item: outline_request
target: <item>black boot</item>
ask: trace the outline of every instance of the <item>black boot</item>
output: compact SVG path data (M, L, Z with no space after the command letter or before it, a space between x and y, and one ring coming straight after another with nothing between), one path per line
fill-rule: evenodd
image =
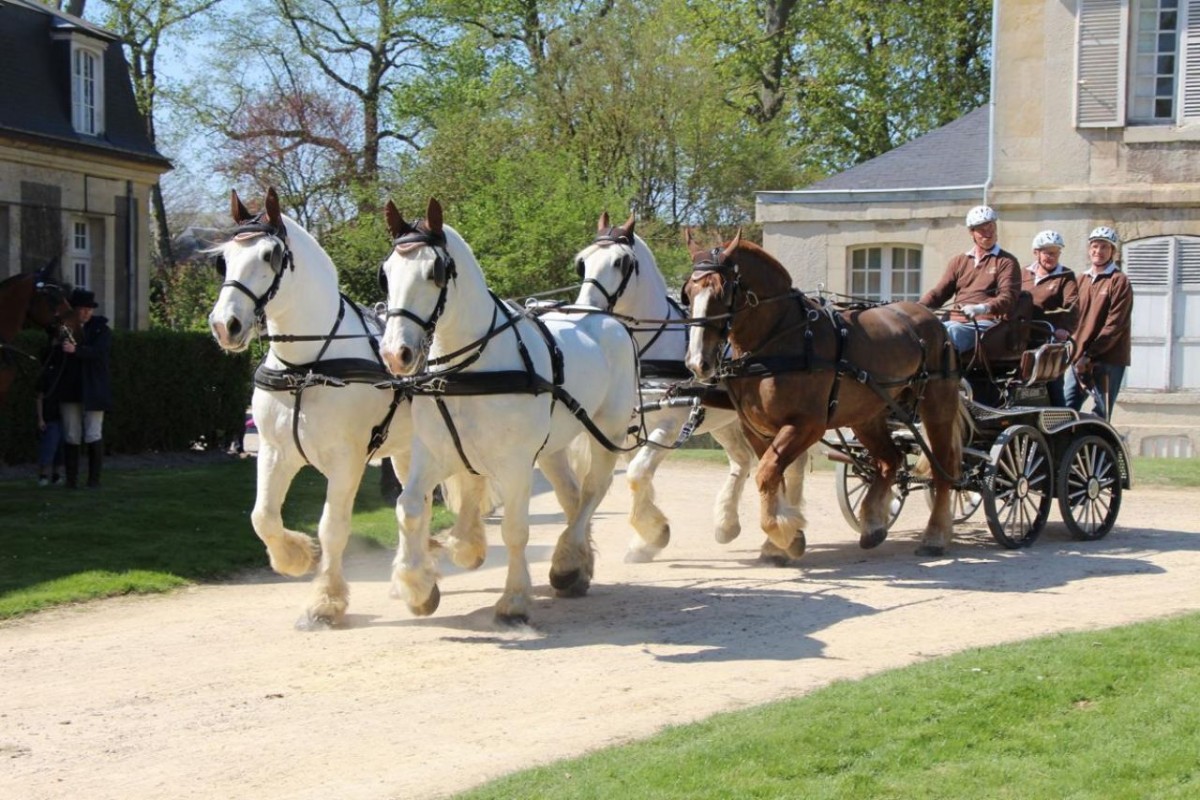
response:
M99 487L103 458L103 442L98 440L93 442L88 443L88 480L87 484L88 488L95 488Z
M80 444L64 444L64 462L65 470L66 488L71 489L77 488L78 482L80 451Z

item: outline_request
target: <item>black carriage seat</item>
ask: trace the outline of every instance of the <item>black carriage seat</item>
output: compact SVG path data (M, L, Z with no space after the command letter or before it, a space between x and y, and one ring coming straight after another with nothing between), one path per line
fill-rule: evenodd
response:
M1018 296L1016 306L1010 314L977 334L975 350L963 352L962 363L967 365L966 370L971 373L978 371L993 374L1015 368L1019 363L1023 354L1028 348L1031 336L1034 311L1032 296L1023 290Z
M983 375L993 377L1007 376L1027 386L1046 383L1063 375L1068 367L1070 353L1066 345L1055 340L1053 333L1054 326L1040 318L1029 292L1021 291L1018 296L1016 308L1005 318L977 335L977 348L962 355L967 375Z

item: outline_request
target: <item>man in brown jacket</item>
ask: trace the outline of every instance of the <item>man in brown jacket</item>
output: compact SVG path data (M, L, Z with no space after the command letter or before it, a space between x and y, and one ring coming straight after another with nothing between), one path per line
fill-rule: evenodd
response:
M1032 246L1034 259L1032 264L1022 271L1022 290L1030 294L1034 307L1034 319L1046 322L1053 327L1053 335L1056 340L1063 341L1069 339L1076 326L1078 314L1078 287L1074 272L1058 263L1065 244L1062 236L1057 231L1047 230L1039 233L1033 239ZM1050 402L1056 406L1065 406L1064 377L1060 377L1046 384Z
M1014 309L1021 286L1020 264L1013 255L1001 249L997 242L997 213L989 206L977 206L969 211L965 220L974 244L970 250L951 259L941 280L920 298L919 303L936 310L953 297L956 303L945 326L956 350L963 352L975 349L976 325L981 331L993 325Z
M1081 275L1079 281L1079 319L1075 334L1074 368L1067 372L1064 389L1068 406L1077 410L1081 408L1089 390L1094 387L1098 390L1096 413L1109 420L1127 367L1131 362L1131 334L1133 291L1128 279L1115 262L1119 238L1116 231L1107 225L1094 228L1089 237L1090 269Z

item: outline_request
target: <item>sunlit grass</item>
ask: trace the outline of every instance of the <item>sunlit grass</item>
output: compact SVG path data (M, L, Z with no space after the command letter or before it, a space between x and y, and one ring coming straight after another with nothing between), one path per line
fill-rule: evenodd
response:
M971 800L982 798L1100 800L1153 798L1163 800L1200 797L1200 717L1193 710L1200 687L1200 614L1185 617L1101 632L1060 635L1014 645L972 651L853 682L839 683L803 698L711 718L701 723L673 728L649 740L511 775L458 798L675 798L692 800L736 798L869 798Z
M35 489L26 481L0 482L0 519L4 519L0 559L0 619L54 605L122 594L160 592L193 582L222 578L243 569L268 567L265 549L254 533L248 516L254 502L255 471L253 459L197 467L109 471L100 490ZM384 502L378 488L378 469L369 468L357 495L352 531L360 546L393 547L397 539L397 523L393 507ZM314 534L323 504L325 481L315 470L307 468L296 477L284 507L284 521L290 528ZM434 529L445 527L452 519L441 507L435 514Z

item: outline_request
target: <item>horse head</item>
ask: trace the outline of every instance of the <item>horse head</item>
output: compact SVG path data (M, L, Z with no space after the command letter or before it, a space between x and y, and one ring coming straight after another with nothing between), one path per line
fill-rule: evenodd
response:
M231 215L235 226L228 241L216 248L218 270L224 279L212 312L209 317L210 328L219 346L233 352L244 350L264 321L266 306L278 293L284 273L294 266L288 241L288 228L280 209L279 198L272 186L267 193L263 211L255 215L246 209L235 190L231 191Z
M445 307L448 289L457 276L456 262L450 253L441 204L430 197L424 219L408 223L391 200L386 204L385 217L392 240L392 250L380 266L378 274L380 286L387 296L386 329L381 344L381 356L393 375L411 375L422 367L434 329Z
M33 274L33 290L26 316L27 323L48 331L68 326L78 329L77 316L69 301L67 292L56 277L58 258L53 258L43 267Z
M708 380L713 378L729 332L739 278L734 255L741 242L741 231L727 244L723 246L704 247L695 238L689 227L686 231L686 242L692 261L692 271L682 287L681 298L688 305L690 317L704 320L690 327L688 347L684 362L699 380Z
M596 236L593 243L579 253L575 259L576 272L582 283L576 304L592 306L613 311L634 277L639 274L640 264L635 251L636 243L634 233L635 219L632 214L622 226L610 226L608 212L603 212L598 220Z

